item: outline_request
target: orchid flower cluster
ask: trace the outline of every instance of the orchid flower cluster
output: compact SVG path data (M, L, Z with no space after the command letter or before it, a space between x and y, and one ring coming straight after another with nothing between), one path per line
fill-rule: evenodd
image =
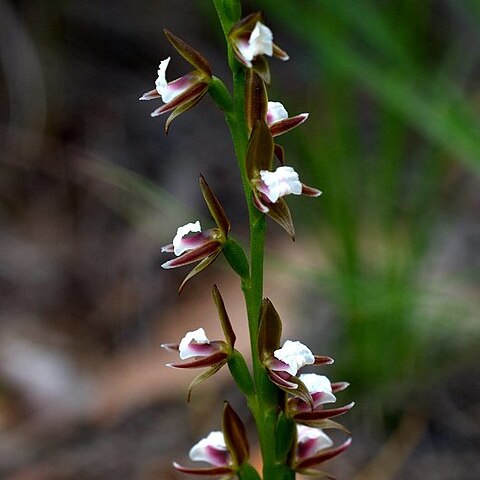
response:
M249 213L250 235L249 259L241 245L231 234L231 225L220 202L203 176L199 177L200 190L214 223L214 227L203 229L198 220L179 227L171 243L161 249L174 255L161 266L166 269L196 264L180 285L179 293L191 279L206 268L222 254L239 278L246 303L251 349L251 368L240 351L235 349L236 336L219 289L213 284L212 294L224 336L221 340L211 340L203 328L187 332L180 342L161 345L167 350L178 354L180 360L167 365L174 368L205 370L192 381L188 389L188 400L194 387L227 365L234 380L246 399L256 425L263 462L263 477L249 462L250 447L245 428L240 418L227 401L224 405L221 430L212 432L192 447L188 455L193 462L206 462L211 466L191 467L174 462L176 470L189 474L245 479L294 479L296 473L328 477L318 467L347 449L351 442L348 430L332 419L349 411L354 403L339 407L325 408L337 400L335 395L349 385L345 382L331 382L326 376L315 373L298 373L305 366L325 366L334 362L330 357L316 355L305 345L298 341L287 340L281 344L282 322L271 300L263 297L263 264L266 215L276 222L294 239L295 233L292 217L284 197L291 195L320 196L321 192L302 183L296 170L285 163L285 153L277 138L304 123L308 117L307 112L290 117L282 103L268 100L267 88L271 79L267 56L286 61L289 55L274 43L272 31L264 23L261 13L255 13L241 19L240 0L213 0L227 43L229 64L233 75L233 90L232 94L220 79L214 76L207 60L195 49L166 29L166 39L194 69L176 80L168 81L166 75L171 56L160 62L155 88L142 95L141 100L161 99L164 104L152 112L153 117L169 113L165 126L166 133L174 119L194 106L208 93L223 112L231 133ZM325 430L338 429L349 438L336 446Z

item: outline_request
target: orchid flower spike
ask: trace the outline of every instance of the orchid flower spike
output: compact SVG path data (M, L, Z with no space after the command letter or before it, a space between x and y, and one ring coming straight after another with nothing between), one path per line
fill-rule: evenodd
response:
M180 285L179 292L182 291L187 281L210 265L217 257L228 240L228 235L230 228L230 224L221 205L202 175L199 180L203 197L211 214L218 227L203 231L199 221L192 222L182 226L178 227L177 232L171 244L166 245L161 248L161 252L174 253L176 257L162 264L162 268L169 269L184 266L196 262L200 262L187 276Z
M270 75L268 63L263 56L274 56L284 61L289 59L288 54L278 47L273 41L273 34L269 27L263 24L261 15L259 12L250 15L239 21L231 30L229 34L229 38L235 55L238 61L248 68L253 68L262 78L267 84L270 83Z
M173 46L195 69L183 76L169 83L166 78L166 71L170 62L171 56L161 61L157 73L158 76L155 82L155 89L148 91L141 96L139 100L150 100L160 98L165 104L153 111L151 115L153 117L159 116L172 111L165 124L165 132L167 133L171 123L177 116L195 106L207 92L212 78L211 68L205 58L198 52L181 39L165 29L165 34L168 40Z
M175 462L174 467L180 472L196 475L227 475L221 478L233 478L238 468L248 462L249 454L249 447L244 426L240 418L228 403L229 402L225 402L223 411L222 426L222 431L213 431L206 437L201 440L190 449L189 456L192 461L199 461L210 463L213 467L195 468L184 467Z

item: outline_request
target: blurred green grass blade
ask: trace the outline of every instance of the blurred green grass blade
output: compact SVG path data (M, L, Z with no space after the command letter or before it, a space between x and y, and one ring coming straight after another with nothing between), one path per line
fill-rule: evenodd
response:
M173 218L181 219L198 217L198 213L184 206L172 195L162 188L140 175L115 164L103 161L95 161L85 160L80 163L80 169L88 175L100 181L112 186L116 187L151 206L155 209Z
M336 68L339 73L355 79L381 102L401 115L418 131L435 143L440 145L462 162L480 172L480 121L471 108L469 101L443 83L435 82L435 76L416 77L407 69L388 68L350 47L345 39L332 33L322 18L320 8L323 2L312 1L300 8L292 2L283 2L280 8L274 8L277 3L272 0L260 0L261 4L269 8L269 13L279 18L288 27L292 29L319 53L321 58ZM317 63L314 68L319 69L321 65ZM312 75L319 73L315 70ZM295 17L295 22L290 21Z

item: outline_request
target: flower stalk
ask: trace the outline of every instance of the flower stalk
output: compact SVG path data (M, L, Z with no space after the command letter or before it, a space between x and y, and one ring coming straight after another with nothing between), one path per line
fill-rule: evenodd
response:
M188 400L193 388L227 365L237 386L245 396L256 425L263 462L262 478L249 462L250 449L245 427L234 409L226 401L223 408L222 430L212 432L192 447L189 455L191 460L210 463L209 467L190 467L174 462L174 467L180 472L202 476L221 475L223 479L258 480L294 480L297 473L327 477L317 467L342 452L350 446L350 439L337 446L324 429L337 429L349 435L348 430L331 418L343 415L353 407L353 403L335 408L323 407L336 401L335 393L349 386L346 382L331 383L324 375L298 373L305 365L322 366L334 363L330 357L314 355L307 346L298 341L286 340L281 347L282 321L271 301L263 295L266 216L277 222L294 240L295 233L291 214L284 197L292 194L318 197L321 192L300 182L298 172L286 165L283 147L275 142L277 137L304 123L308 117L308 112L291 117L281 103L268 100L267 86L271 80L268 59L275 57L283 61L289 60L288 54L273 42L273 33L264 23L260 11L241 19L241 0L213 0L226 39L228 62L232 73L233 89L231 94L222 81L213 74L207 60L184 40L165 29L167 39L175 49L194 69L179 79L168 82L165 74L170 57L160 63L155 89L145 93L140 100L162 99L164 105L156 109L153 116L171 112L165 127L166 132L173 119L191 109L206 95L211 97L223 113L229 129L241 178L249 219L249 247L247 256L241 245L231 234L231 225L219 200L201 174L199 178L200 190L215 226L203 231L198 221L181 225L171 243L163 247L162 251L176 256L163 264L162 268L175 268L197 263L180 285L179 293L191 279L210 265L221 254L239 278L246 306L252 364L249 368L242 353L235 349L236 336L218 287L213 285L212 294L225 340L210 340L202 327L188 332L179 343L165 343L164 348L179 355L181 361L169 364L173 368L206 369L192 381L188 389Z

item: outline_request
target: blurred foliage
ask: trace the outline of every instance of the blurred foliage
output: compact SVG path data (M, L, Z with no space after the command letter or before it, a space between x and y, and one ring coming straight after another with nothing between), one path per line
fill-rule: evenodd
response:
M277 40L291 32L306 50L308 59L307 92L292 92L296 99L291 105L307 104L311 115L308 126L290 137L287 151L298 157L303 178L324 190L321 209L310 208L296 211L319 236L329 264L328 273L316 273L317 288L335 302L339 322L344 326L338 341L339 372L353 382L353 388L364 391L389 392L404 380L412 384L428 371L431 379L437 367L449 366L453 352L465 354L465 345L478 346L478 329L473 337L466 335L462 324L478 317L478 301L467 302L463 297L478 280L478 273L463 271L448 279L447 290L437 290L428 271L430 254L442 225L451 223L448 216L455 207L459 187L468 191L469 181L469 172L478 173L480 165L480 117L478 113L478 68L480 57L480 2L457 0L448 2L434 1L313 0L290 2L259 0L269 21L276 21ZM459 284L462 293L456 298Z

